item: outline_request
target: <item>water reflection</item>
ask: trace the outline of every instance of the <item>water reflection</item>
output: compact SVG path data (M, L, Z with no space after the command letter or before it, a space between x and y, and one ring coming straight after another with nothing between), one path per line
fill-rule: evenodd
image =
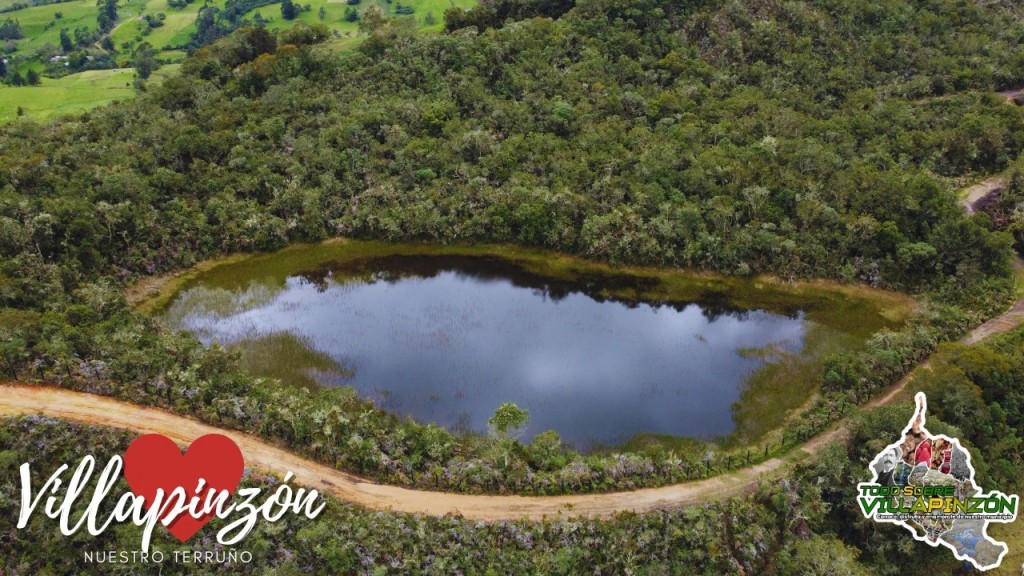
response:
M391 411L456 429L485 430L487 418L500 403L511 400L530 411L531 422L526 437L551 428L581 449L594 443L615 444L639 432L695 436L728 435L733 429L732 408L746 376L765 362L756 355L738 351L773 346L792 353L802 350L805 328L802 315L783 316L760 311L733 311L719 303L648 303L602 297L608 282L644 282L634 277L592 277L571 283L536 277L496 259L466 258L395 257L330 265L287 280L284 289L269 295L257 287L238 292L197 288L182 293L167 314L174 325L195 331L206 342L228 343L282 333L292 334L353 372L350 378L322 377L321 384L347 384Z

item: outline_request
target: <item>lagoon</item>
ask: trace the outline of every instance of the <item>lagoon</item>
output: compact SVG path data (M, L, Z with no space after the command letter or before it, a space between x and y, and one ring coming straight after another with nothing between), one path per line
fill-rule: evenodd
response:
M161 317L172 327L193 331L204 343L246 347L259 365L289 366L299 381L324 386L348 386L386 410L461 432L485 432L488 418L502 402L511 401L528 410L531 418L524 439L551 428L578 449L615 445L641 434L711 438L733 434L751 378L803 357L809 331L821 335L822 329L797 306L773 306L774 310L737 305L721 290L704 290L697 298L643 297L658 292L659 277L608 270L590 270L548 275L523 262L487 254L441 254L386 254L330 259L266 276L260 266L237 268L229 279L198 277L169 301Z

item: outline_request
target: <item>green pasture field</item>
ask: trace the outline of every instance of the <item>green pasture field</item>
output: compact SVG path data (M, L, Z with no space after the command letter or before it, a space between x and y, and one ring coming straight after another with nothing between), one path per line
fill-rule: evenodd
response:
M95 107L134 97L136 92L131 86L135 70L128 68L113 70L102 70L86 71L56 79L43 78L41 86L27 87L0 87L0 122L8 122L17 118L17 112L19 105L23 110L23 117L38 121L45 121L59 116L81 112ZM180 65L168 65L155 72L149 81L158 83L177 70Z
M0 121L6 122L17 118L17 111L20 105L24 112L24 117L39 121L43 121L57 116L75 113L112 102L133 97L135 92L131 85L134 71L130 69L86 71L57 79L43 78L41 86L25 87L0 87Z
M95 1L83 0L79 1L26 8L2 15L4 21L8 18L19 22L24 38L18 40L18 49L22 52L41 47L48 43L56 46L60 45L59 34L61 29L66 28L71 32L78 27L96 28L98 11ZM58 11L62 16L58 19L54 17Z
M251 19L258 11L263 18L270 20L266 28L273 30L283 29L301 21L309 24L322 23L339 33L342 37L355 36L358 31L358 22L351 23L344 20L344 12L350 5L344 0L299 0L295 2L301 6L310 5L310 11L303 11L293 22L281 18L280 2L255 9L246 14L244 18ZM475 4L475 0L394 0L390 3L383 0L365 0L354 6L361 13L373 4L378 4L391 18L413 18L420 29L426 31L440 31L443 27L443 16L445 11L452 6L467 8ZM394 12L399 3L414 8L414 13L410 15L399 15ZM424 24L428 13L433 14L435 23L431 25ZM325 17L321 20L319 13L321 6L325 11Z
M180 9L170 7L166 0L146 0L141 14L115 29L111 37L119 51L125 42L135 42L136 45L142 42L147 42L160 52L159 57L180 60L184 58L184 52L177 50L172 51L164 49L183 45L187 43L191 35L195 30L195 20L204 3L197 0ZM156 15L160 13L165 14L164 25L154 29L147 35L141 35L145 25L141 16L147 14ZM213 4L223 9L226 0L217 0Z

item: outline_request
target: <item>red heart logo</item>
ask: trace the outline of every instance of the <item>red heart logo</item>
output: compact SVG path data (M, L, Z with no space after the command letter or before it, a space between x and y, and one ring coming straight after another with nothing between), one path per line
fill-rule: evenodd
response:
M233 494L241 479L244 469L244 463L241 451L235 442L226 436L218 434L209 434L196 439L188 448L184 455L172 440L160 434L147 434L136 439L128 448L124 457L124 473L126 481L135 495L144 499L146 508L150 509L154 503L157 490L162 488L164 503L175 488L181 487L186 493L186 504L196 493L196 489L201 479L206 482L199 495L201 508L210 489L218 491L225 490ZM167 528L180 541L185 542L214 517L213 512L196 519L186 512L179 515ZM170 508L160 519L170 515Z

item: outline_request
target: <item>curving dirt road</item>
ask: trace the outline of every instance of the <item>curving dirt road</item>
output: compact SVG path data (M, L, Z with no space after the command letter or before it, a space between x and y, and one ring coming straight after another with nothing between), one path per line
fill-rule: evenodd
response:
M726 497L753 485L758 477L781 468L786 461L778 458L729 474L713 477L706 480L632 492L545 497L470 495L414 490L375 483L295 455L284 449L252 436L215 427L159 409L140 406L101 396L48 387L0 385L0 415L37 414L147 433L162 434L185 446L204 434L219 433L232 438L240 447L248 465L281 476L291 470L295 475L295 482L329 493L342 500L370 508L440 515L452 513L475 519L492 521L519 518L539 519L546 516L606 516L623 511L645 511Z
M249 466L282 476L289 471L294 473L296 482L332 495L342 500L368 508L435 515L456 514L467 518L487 521L564 516L604 517L625 511L641 512L720 499L753 489L759 481L778 476L788 462L817 453L822 447L846 434L841 421L831 429L811 439L784 457L773 458L752 466L704 480L635 491L599 494L540 497L459 494L416 490L375 483L304 458L250 435L222 429L162 410L122 402L111 398L48 387L0 385L0 416L34 414L132 430L141 433L160 433L185 446L204 434L222 433L238 443ZM1024 300L1018 300L1008 311L976 328L960 341L972 345L986 337L1013 329L1024 322ZM927 360L867 406L877 406L892 402L899 397L916 372L928 368ZM971 203L1002 187L1001 179L992 179L970 189L964 202L967 213L972 213Z

